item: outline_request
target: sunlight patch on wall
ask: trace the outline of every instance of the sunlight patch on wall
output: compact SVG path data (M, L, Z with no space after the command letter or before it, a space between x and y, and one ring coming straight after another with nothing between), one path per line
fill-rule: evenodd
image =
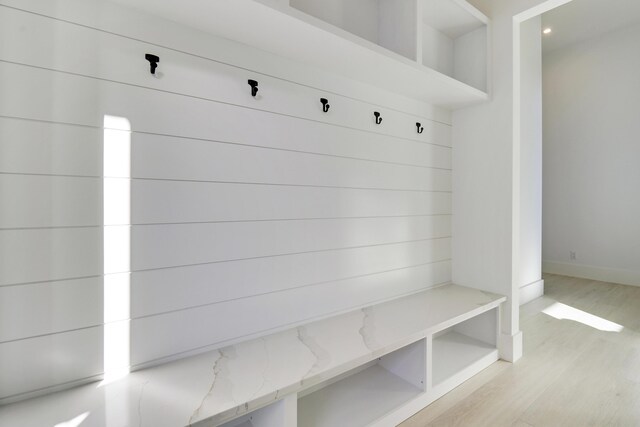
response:
M103 178L104 249L104 371L105 379L102 384L112 381L129 373L130 368L130 221L131 135L130 123L125 117L104 116Z

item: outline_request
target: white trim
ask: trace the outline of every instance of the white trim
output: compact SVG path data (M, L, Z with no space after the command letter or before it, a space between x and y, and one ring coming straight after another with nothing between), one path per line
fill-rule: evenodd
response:
M557 274L614 283L635 286L640 286L640 271L627 270L578 264L547 261L543 261L542 266L544 273Z
M544 280L539 280L520 287L519 292L519 302L521 306L536 299L544 295Z
M522 357L523 353L523 336L522 331L518 331L517 333L512 335L508 334L501 333L499 337L499 354L501 359L513 363L517 361Z

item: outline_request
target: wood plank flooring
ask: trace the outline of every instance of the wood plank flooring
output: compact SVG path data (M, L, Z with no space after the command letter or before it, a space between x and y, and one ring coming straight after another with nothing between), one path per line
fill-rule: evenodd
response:
M640 426L640 288L555 275L545 274L545 296L521 307L521 329L524 333L524 357L515 364L498 362L403 423L401 427L451 426L472 427L555 427L609 426L632 427Z

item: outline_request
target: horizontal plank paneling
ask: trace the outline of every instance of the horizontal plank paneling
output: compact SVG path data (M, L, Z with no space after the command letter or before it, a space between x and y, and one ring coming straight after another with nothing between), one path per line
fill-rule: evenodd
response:
M447 112L299 64L150 17L141 17L107 3L0 0L5 3L80 20L81 26L0 6L0 38L7 40L0 52L0 269L0 398L98 376L103 370L103 233L131 234L131 268L126 247L114 250L119 262L106 259L110 272L131 270L132 362L137 365L242 339L448 282L451 274L451 126L423 116L449 120ZM131 208L129 226L102 225L104 116L124 117L131 123ZM143 54L150 52L162 57L158 75L151 76ZM248 77L260 81L259 97L249 96ZM323 114L319 97L329 98L331 110ZM89 26L103 27L128 34L126 38ZM384 123L375 125L372 111L381 111ZM416 134L415 121L425 126L424 134Z
M210 345L219 345L227 341L245 339L247 335L257 334L293 323L303 322L318 317L420 290L450 280L450 261L405 269L364 277L297 289L285 292L268 294L209 306L132 320L132 364L137 364ZM254 320L261 319L258 326Z
M381 244L450 236L451 216L429 216L425 217L386 218L372 218L231 223L162 225L132 226L132 262L133 270L140 270L264 256Z
M152 90L12 64L0 63L0 72L13 82L7 89L6 99L16 99L16 103L0 102L0 115L74 124L102 127L104 115L113 115L129 119L133 130L137 131L263 146L318 153L446 168L450 167L450 148L386 137L369 132L357 131L265 112ZM180 114L184 111L191 111L189 115Z
M132 222L136 224L188 222L316 218L451 214L451 193L430 193L426 194L417 192L331 188L311 188L307 187L208 183L197 182L134 180L132 184Z
M450 126L391 110L383 111L384 126L374 126L373 111L380 108L339 95L330 96L322 91L264 75L259 77L250 71L179 52L65 22L54 20L33 14L2 7L0 11L0 18L8 23L2 26L0 36L5 39L12 39L17 41L5 47L2 54L5 60L147 87L258 109L382 133L400 137L437 143L443 145L450 145ZM161 60L157 76L150 75L144 54L150 51L159 56ZM256 98L249 96L248 78L260 79L260 89ZM330 97L332 107L328 115L322 112L319 97ZM416 120L421 121L425 129L424 134L417 134L415 127ZM55 58L51 54L52 50L56 52ZM103 64L113 64L107 68Z
M101 277L12 286L0 287L0 342L94 326L102 324L103 318L102 308L103 304L103 281Z
M141 270L245 258L389 243L432 238L446 237L450 235L450 216L421 216L415 217L363 218L258 222L210 223L132 226L132 270ZM82 228L0 230L0 251L3 267L0 273L0 285L84 277L102 274L102 229L98 227Z
M391 108L420 116L430 117L442 122L451 123L451 112L405 96L401 96L355 80L328 73L300 62L271 54L250 46L219 37L169 21L146 15L134 9L124 9L116 3L85 0L0 0L0 4L8 5L21 10L28 10L43 15L89 26L136 39L149 41L156 44L231 64L263 74L276 76L305 85L320 88L379 105L387 105Z
M290 186L253 185L174 181L134 180L130 184L132 188L132 211L130 223L137 224L289 219L391 216L437 215L451 214L451 193L424 194L411 191L395 191L331 188L314 188ZM25 228L97 226L102 225L102 180L98 178L87 178L27 175L0 175L0 204L4 207L0 213L0 228Z
M132 163L132 176L169 179L238 182L306 185L413 190L436 190L447 191L451 189L451 171L363 161L236 145L144 134L137 134L133 136Z
M19 394L98 375L102 373L103 343L102 327L96 327L87 329L4 343L0 345L0 399Z
M445 238L432 240L321 252L198 265L194 266L138 272L132 274L132 318L266 293L375 273L449 259L451 254L451 239Z
M19 283L54 280L92 276L101 274L103 262L102 247L103 243L103 232L101 228L93 227L89 228L15 230L0 230L0 285Z
M100 225L102 221L102 180L98 178L85 178L50 176L24 175L0 175L0 228L40 227L65 226L93 226Z
M103 133L101 129L7 118L0 117L0 172L17 173L93 176L102 176L102 145Z

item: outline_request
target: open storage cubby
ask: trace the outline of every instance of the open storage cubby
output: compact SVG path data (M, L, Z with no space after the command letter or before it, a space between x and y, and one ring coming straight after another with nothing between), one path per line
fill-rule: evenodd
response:
M420 4L422 17L420 29L422 36L422 64L482 91L487 92L488 19L463 0L419 0Z
M383 418L394 410L415 399L426 391L426 339L419 341L388 354L374 361L308 390L301 394L298 403L298 427L367 426Z
M498 359L497 339L498 335L498 307L490 310L434 334L432 341L432 383L433 389L447 391L453 388L493 361Z
M262 408L253 411L247 414L226 423L219 425L219 427L296 427L296 422L295 415L296 407L295 394L294 394Z
M290 0L290 6L367 40L412 60L417 60L417 11L416 0L307 0Z

